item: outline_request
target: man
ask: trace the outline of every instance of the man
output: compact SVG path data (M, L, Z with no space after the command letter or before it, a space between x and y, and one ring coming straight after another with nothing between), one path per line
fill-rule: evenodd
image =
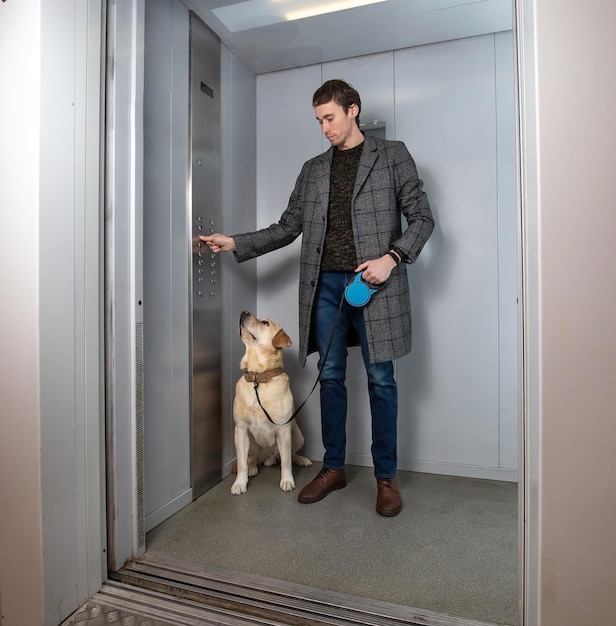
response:
M361 103L359 93L343 80L329 80L314 93L313 105L317 121L331 145L330 150L304 163L286 209L277 223L258 231L229 237L221 234L201 237L214 252L233 251L239 262L250 259L287 245L302 235L299 294L300 362L304 365L308 354L316 350L319 354L322 439L325 451L321 472L297 495L300 503L313 503L346 486L345 465L347 394L345 383L347 346L359 344L367 373L372 422L372 452L377 488L376 511L383 516L396 516L403 506L395 478L397 461L397 390L393 361L411 350L411 310L406 265L415 261L434 228L433 217L413 160L404 144L363 135L359 125ZM364 308L358 308L345 303L339 308L345 286L360 271L363 279L377 290ZM407 226L402 232L400 215L405 218Z

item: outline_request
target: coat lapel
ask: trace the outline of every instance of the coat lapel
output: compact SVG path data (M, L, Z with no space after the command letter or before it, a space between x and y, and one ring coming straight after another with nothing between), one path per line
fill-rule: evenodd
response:
M378 152L376 143L373 137L369 136L365 136L365 143L360 160L354 188L352 201L354 203L357 196L370 174L378 156Z

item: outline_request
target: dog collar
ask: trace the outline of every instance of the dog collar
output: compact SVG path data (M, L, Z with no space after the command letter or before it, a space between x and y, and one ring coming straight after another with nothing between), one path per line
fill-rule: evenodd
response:
M274 369L262 372L253 372L245 371L244 376L245 380L249 382L264 383L270 382L274 377L278 376L283 373L283 369L281 368Z

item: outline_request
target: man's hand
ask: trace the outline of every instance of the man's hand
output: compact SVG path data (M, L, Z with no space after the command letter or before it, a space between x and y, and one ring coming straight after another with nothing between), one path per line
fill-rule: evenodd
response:
M216 253L223 252L230 252L235 250L235 243L233 238L219 233L215 233L210 235L200 235L199 238L207 244L212 252Z
M374 285L379 285L383 283L389 278L394 267L396 267L396 263L389 253L379 258L371 260L363 263L356 268L355 272L363 272L362 278L368 283Z

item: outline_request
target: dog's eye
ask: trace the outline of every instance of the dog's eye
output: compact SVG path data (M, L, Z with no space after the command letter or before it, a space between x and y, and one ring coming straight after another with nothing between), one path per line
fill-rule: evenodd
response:
M264 325L269 326L270 324L268 320L261 320L261 323Z

